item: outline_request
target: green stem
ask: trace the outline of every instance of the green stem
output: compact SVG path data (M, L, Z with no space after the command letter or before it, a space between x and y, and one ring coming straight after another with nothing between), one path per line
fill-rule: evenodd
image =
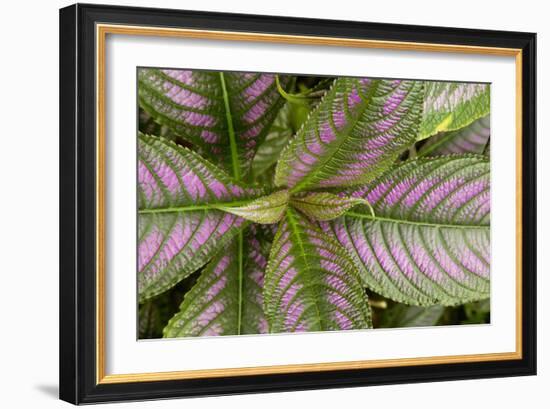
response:
M457 133L456 131L452 132L449 132L440 137L440 139L428 146L424 146L422 147L422 151L416 156L420 157L424 157L427 156L435 150L446 143L454 137Z
M226 119L228 128L230 147L231 153L232 165L234 178L238 181L242 180L241 179L240 167L238 159L238 153L234 128L232 115L231 113L229 97L225 80L224 74L223 72L219 72L220 81L222 89L226 115Z
M409 159L412 159L417 157L417 153L416 146L413 144L409 149Z
M369 305L372 307L380 309L387 309L388 305L386 300L372 300L370 297L368 300Z
M283 88L280 82L279 75L276 75L275 78L276 82L276 86L279 93L284 99L293 104L309 106L309 101L311 98L304 94L291 94L286 92Z
M302 257L303 261L306 265L305 271L309 274L312 268L309 265L308 258L310 253L306 252L302 237L302 232L291 209L287 209L286 214L288 225L293 234L296 238L300 253ZM315 309L317 317L319 323L320 331L325 330L324 323L322 319L317 301L319 297L315 295L312 299ZM316 287L312 286L311 288L313 289ZM311 282L315 282L312 279Z
M235 133L231 111L229 97L227 90L224 73L220 71L219 75L222 89L226 115L226 119L228 128L230 146L233 172L234 177L236 181L241 181L241 171L240 167ZM238 304L237 327L237 334L241 335L242 315L243 293L243 234L241 229L238 234L237 238L238 248Z

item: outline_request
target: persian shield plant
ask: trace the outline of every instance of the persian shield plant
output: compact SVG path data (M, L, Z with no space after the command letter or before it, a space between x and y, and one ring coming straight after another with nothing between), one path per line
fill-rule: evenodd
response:
M489 85L366 78L310 78L251 73L230 73L182 70L139 69L140 132L138 136L138 284L141 326L159 325L166 337L360 329L387 324L400 321L400 326L433 325L460 306L466 305L470 311L486 308L471 303L489 298L490 228L489 121ZM177 312L169 309L173 297L179 305Z

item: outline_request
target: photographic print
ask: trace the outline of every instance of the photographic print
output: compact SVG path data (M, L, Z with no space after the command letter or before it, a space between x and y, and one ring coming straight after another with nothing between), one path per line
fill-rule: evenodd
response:
M266 73L232 72L140 67L138 73L137 259L139 339L327 331L490 323L490 84L385 78L325 77Z

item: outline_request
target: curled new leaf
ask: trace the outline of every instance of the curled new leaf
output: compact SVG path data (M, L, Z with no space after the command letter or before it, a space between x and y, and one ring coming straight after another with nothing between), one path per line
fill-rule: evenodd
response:
M322 225L325 230L332 233L363 267L362 274L366 285L384 296L403 303L419 305L443 304L452 305L489 297L490 230L489 219L490 199L489 164L486 158L478 156L455 156L408 161L383 175L371 184L350 193L367 199L374 209L376 215L352 211L340 218Z
M258 146L263 140L283 101L276 88L275 76L271 74L213 72L193 70L147 69L143 68L138 71L140 105L146 111L159 123L166 126L176 135L194 144L210 159L220 163L224 169L237 179L246 174ZM289 78L283 77L281 81L286 83Z
M284 219L280 223L272 247L266 272L264 290L264 308L271 332L319 331L369 328L371 324L367 298L361 284L357 269L347 252L333 239L326 236L319 228L295 211L289 208Z
M355 206L362 204L368 206L369 204L365 199L357 197L342 197L332 193L326 192L312 192L298 195L292 198L292 205L313 220L324 221L334 219L342 215L348 210Z
M412 81L347 78L340 78L335 80L333 87L328 91L299 131L282 152L276 171L275 182L278 186L288 186L292 192L322 188L354 185L370 181L393 163L397 156L406 148L414 142L418 132L422 111L423 83Z
M221 204L215 207L229 213L234 214L248 220L261 224L269 224L276 223L282 218L287 206L289 198L289 194L288 190L283 190L258 198L244 205L238 206L225 205Z

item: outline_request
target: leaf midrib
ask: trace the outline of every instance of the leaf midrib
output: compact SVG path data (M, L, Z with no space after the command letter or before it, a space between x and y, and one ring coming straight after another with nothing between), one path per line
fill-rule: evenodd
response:
M236 142L236 138L230 104L229 97L225 80L224 72L219 72L220 83L222 90L226 117L230 146L232 166L234 178L238 181L240 181L241 177L239 159L237 146Z
M295 217L289 208L286 213L288 224L293 234L296 238L300 253L303 260L307 267L303 271L309 271L313 269L308 262L308 255L305 249L303 241L301 236L302 232L297 223ZM320 311L317 301L318 297L313 297L313 302L317 316L320 327L322 331L324 328L323 322Z
M332 130L337 136L334 144L329 144L326 153L299 182L295 186L291 188L291 193L296 193L308 187L308 184L311 184L311 180L316 177L319 170L326 166L327 163L332 159L345 143L349 134L353 131L360 120L364 112L370 104L381 83L377 81L371 85L373 86L364 94L360 95L362 101L362 105L355 114L341 130L336 130L332 122L332 118L329 119ZM315 132L318 132L317 122L315 125ZM320 104L316 112L320 109ZM337 137L339 133L341 137Z
M177 206L175 207L154 208L142 209L138 210L138 214L165 213L178 213L191 211L204 210L219 210L220 207L235 207L239 206L248 205L256 199L249 199L247 200L237 201L208 203L196 205Z
M323 208L338 208L347 206L351 204L356 205L363 203L368 204L366 200L362 198L345 198L337 197L334 199L339 199L342 201L335 203L325 203L313 201L303 200L306 198L292 198L291 203L293 202Z
M219 76L222 89L224 105L225 109L229 140L230 144L231 160L234 178L238 183L241 179L241 171L234 127L230 104L229 97L225 80L225 76L223 72L219 72ZM237 234L238 255L237 253L238 275L238 300L237 323L237 335L241 334L242 317L243 297L243 235L242 230ZM228 206L228 204L223 204L223 206ZM251 201L246 202L248 205ZM234 201L232 205L236 205Z
M366 219L374 222L375 221L387 222L399 224L403 224L436 228L464 229L470 229L489 230L491 225L463 225L443 223L424 222L407 220L403 219L397 219L393 218L376 216L374 217L370 215L353 212L347 212L344 217L353 217L362 219Z

